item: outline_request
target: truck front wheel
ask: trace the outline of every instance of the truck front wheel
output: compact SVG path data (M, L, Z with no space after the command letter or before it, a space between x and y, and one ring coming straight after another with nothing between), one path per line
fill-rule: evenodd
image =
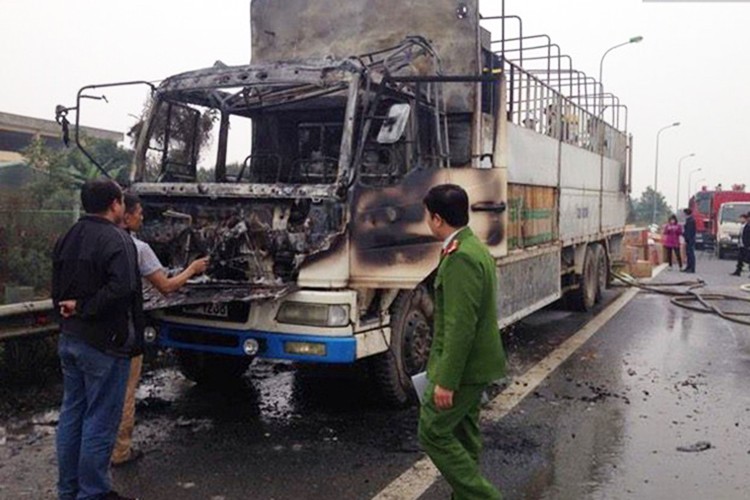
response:
M240 378L246 371L252 359L245 357L216 354L187 350L178 350L177 355L178 365L181 372L185 377L199 384L210 385L216 385L234 381Z
M403 407L415 399L411 376L424 371L427 365L433 333L433 303L428 290L425 286L421 285L414 290L400 293L391 309L391 340L389 350L373 357L371 361L372 374L378 389L386 403L395 407Z

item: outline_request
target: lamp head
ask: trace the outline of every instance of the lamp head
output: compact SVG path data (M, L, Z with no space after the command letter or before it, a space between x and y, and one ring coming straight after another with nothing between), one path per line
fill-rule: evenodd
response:
M629 43L638 43L642 41L643 40L643 36L636 36L629 39Z

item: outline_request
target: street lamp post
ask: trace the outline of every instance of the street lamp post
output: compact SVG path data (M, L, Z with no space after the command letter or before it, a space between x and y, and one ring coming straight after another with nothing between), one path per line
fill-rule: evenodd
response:
M643 40L643 36L636 36L631 38L627 41L616 45L611 47L605 51L600 60L599 73L599 82L603 90L603 66L604 60L608 53L620 47L634 43L638 43ZM599 96L599 107L601 110L603 96Z
M702 168L698 168L691 171L690 171L688 179L688 194L687 192L688 200L688 204L689 202L690 194L692 186L692 177L694 173L699 172L703 169Z
M654 189L652 223L656 223L657 209L658 176L659 147L660 134L665 130L675 127L679 126L681 122L675 122L662 128L657 132L656 143L655 173L654 184Z
M691 153L684 156L679 159L678 164L678 173L677 186L676 201L675 210L678 211L679 209L680 185L681 175L682 161L690 157L694 157L696 153Z

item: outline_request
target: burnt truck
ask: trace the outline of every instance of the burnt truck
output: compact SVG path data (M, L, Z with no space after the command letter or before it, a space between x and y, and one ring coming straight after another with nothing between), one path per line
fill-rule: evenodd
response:
M157 325L146 333L148 341L176 351L183 374L201 383L241 376L254 357L318 364L359 364L371 374L387 401L404 405L412 395L410 376L425 369L431 343L433 307L428 279L438 262L441 244L430 235L422 200L429 188L442 182L463 185L470 197L470 225L497 259L499 327L503 328L562 298L575 309L591 309L609 282L609 264L620 251L630 188L630 137L619 125L625 107L594 80L575 68L546 35L524 35L517 16L481 17L478 0L419 0L387 3L364 0L252 0L252 63L238 67L221 64L169 77L154 88L137 135L130 187L143 200L145 223L139 237L150 244L168 269L179 269L203 254L212 257L208 272L173 295L147 297ZM200 178L202 161L212 165L211 179ZM243 161L229 162L230 152L240 150ZM214 142L202 140L209 130L216 132Z

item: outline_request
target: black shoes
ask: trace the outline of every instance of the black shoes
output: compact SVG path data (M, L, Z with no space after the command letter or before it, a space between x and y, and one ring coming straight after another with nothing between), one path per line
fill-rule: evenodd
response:
M741 276L741 273L737 271L734 272L729 274L732 276L739 276L737 277Z

